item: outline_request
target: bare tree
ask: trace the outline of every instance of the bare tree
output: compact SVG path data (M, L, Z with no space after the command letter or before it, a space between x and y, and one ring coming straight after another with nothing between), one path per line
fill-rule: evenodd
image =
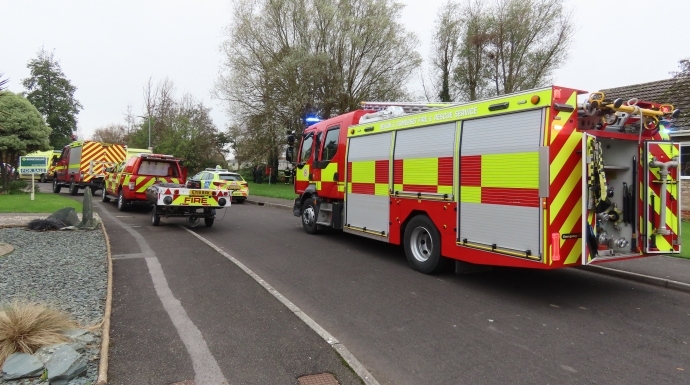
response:
M459 4L450 0L438 10L432 44L432 55L431 60L432 72L436 74L434 86L438 93L438 97L441 102L449 102L456 99L455 92L451 92L451 85L453 73L456 71L458 56L458 52L461 46L460 40L465 21L460 14L461 9Z
M231 25L227 30L228 37L222 47L225 56L221 75L216 84L215 95L224 101L234 122L234 140L247 141L245 147L255 147L258 158L270 156L277 167L277 151L282 145L286 129L302 131L305 114L313 113L326 118L358 108L360 102L368 99L399 100L405 97L405 81L421 61L415 50L417 38L406 32L398 20L402 6L392 0L260 0L253 2L237 2Z
M92 140L106 143L115 144L126 144L127 130L127 126L120 124L113 124L103 127L97 128L92 136Z
M565 60L573 29L570 12L566 11L560 0L498 0L494 5L478 0L466 0L462 3L456 3L450 0L437 17L434 39L434 65L437 81L442 91L448 69L452 72L447 95L450 100L471 100L543 86L549 82L554 69ZM455 51L455 57L449 59L447 53Z

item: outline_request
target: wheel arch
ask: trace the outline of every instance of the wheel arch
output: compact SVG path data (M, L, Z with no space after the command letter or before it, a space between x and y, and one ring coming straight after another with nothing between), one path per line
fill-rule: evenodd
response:
M404 236L407 226L411 220L419 215L426 216L430 221L436 228L442 243L442 234L440 230L431 217L426 211L422 210L412 210L402 223L400 227L399 237L401 244L404 243Z

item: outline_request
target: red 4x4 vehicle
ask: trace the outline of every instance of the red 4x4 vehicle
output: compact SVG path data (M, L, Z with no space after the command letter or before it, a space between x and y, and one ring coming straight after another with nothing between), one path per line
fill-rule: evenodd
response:
M146 196L146 189L155 183L169 183L182 184L186 183L187 170L181 164L181 160L170 155L152 154L143 153L135 156L113 167L106 169L106 174L102 191L102 199L104 203L110 201L110 196L117 197L117 206L119 210L124 210L133 202L149 203Z

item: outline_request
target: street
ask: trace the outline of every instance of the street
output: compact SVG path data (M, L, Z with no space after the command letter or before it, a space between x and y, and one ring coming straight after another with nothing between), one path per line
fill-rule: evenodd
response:
M288 210L235 203L228 210L220 211L213 228L199 227L192 230L240 261L340 341L381 384L582 384L690 384L690 295L575 269L536 271L503 268L469 275L424 275L410 270L401 248L337 232L313 236L304 233L299 220ZM183 218L162 219L160 227L152 227L145 209L118 212L113 203L95 203L110 235L114 255L126 256L114 261L115 281L110 376L112 383L166 383L194 378L194 368L155 291L151 276L146 271L148 258L129 231L141 234L156 255L172 293L199 330L228 383L295 383L299 374L338 370L337 358L327 344L276 301L261 294L264 290L232 263L179 226L185 224ZM355 383L350 371L335 372L341 383ZM289 350L293 344L308 341L301 349Z

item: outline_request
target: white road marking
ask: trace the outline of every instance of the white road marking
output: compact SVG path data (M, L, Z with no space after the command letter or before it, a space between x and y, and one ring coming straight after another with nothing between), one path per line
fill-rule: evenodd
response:
M346 347L300 309L245 265L217 246L205 238L186 227L179 226L184 229L228 259L250 276L289 309L336 350L352 369L356 372L366 385L379 385L379 383Z
M178 333L190 356L195 374L194 382L198 385L224 385L228 384L216 360L211 353L203 336L188 315L179 300L174 297L158 259L155 254L142 235L125 224L106 210L102 210L103 214L109 217L134 237L141 250L139 254L145 258L156 292Z

